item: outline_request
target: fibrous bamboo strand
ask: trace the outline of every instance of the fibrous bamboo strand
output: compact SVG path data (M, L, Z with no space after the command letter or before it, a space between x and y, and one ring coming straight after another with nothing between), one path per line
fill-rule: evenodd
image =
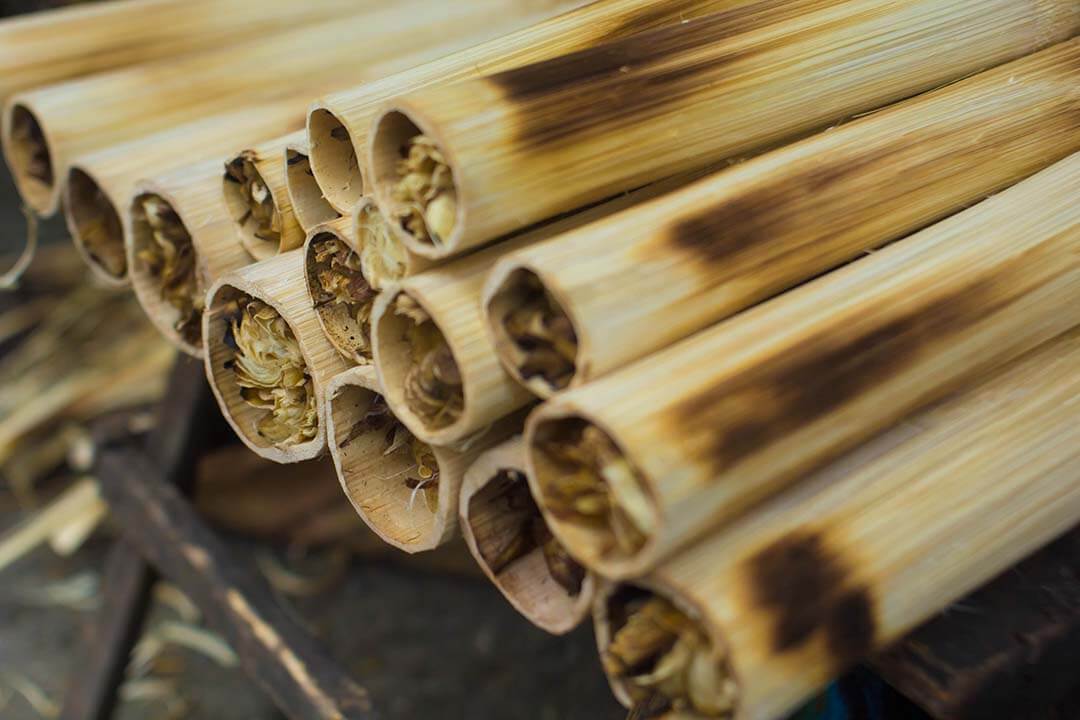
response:
M870 110L1064 40L1080 30L1080 7L1072 0L915 0L855 0L800 14L773 2L758 14L722 13L487 77L415 92L385 104L369 141L375 197L392 228L414 252L434 258L450 256L543 219L627 189L811 131L849 115ZM694 132L673 132L678 127L692 127Z
M780 718L851 663L877 651L1080 521L1080 373L1080 334L1073 331L1028 354L980 386L919 415L751 512L747 517L661 566L650 578L611 590L596 606L597 634L605 666L618 696L626 703L657 708L653 716L666 718L668 710L682 710L680 717Z
M351 368L335 377L326 388L327 422L330 449L343 489L357 512L376 534L393 546L410 553L432 550L456 536L458 500L465 470L477 455L520 427L520 421L506 429L493 428L466 450L427 445L413 436L396 418L386 404L374 370L369 366Z
M460 523L466 543L484 573L518 612L540 628L555 634L564 634L580 624L591 608L596 579L570 557L549 531L530 494L525 476L522 438L518 436L480 454L466 471L459 502Z
M340 216L325 199L311 169L309 153L305 129L295 135L285 144L284 159L286 167L286 184L291 207L295 217L305 234L318 225L335 219Z
M579 560L608 576L625 577L649 570L660 559L925 404L966 385L977 375L1080 323L1080 206L1074 201L1080 188L1080 154L1075 154L1006 191L958 215L588 385L559 394L531 415L526 431L531 485L555 534Z
M342 214L352 213L365 194L373 190L364 180L371 175L367 165L369 129L379 107L389 99L439 83L447 84L515 68L710 13L749 6L744 12L757 12L760 0L598 0L550 19L401 72L325 96L313 105L308 122L312 169L328 200ZM790 0L784 4L794 10L824 5L827 0Z
M363 277L360 267L360 257L353 232L352 218L343 217L315 228L309 233L303 249L305 283L310 301L320 324L328 339L341 355L352 364L369 364L371 360L370 335L370 316L376 293Z
M650 203L516 253L498 262L485 289L484 305L499 354L511 375L541 397L587 382L821 272L963 208L1014 183L1080 149L1080 39L1074 39L747 162ZM531 330L557 324L571 328L574 341L560 337L563 347Z
M323 334L305 289L302 251L298 249L237 270L220 278L207 292L207 309L202 318L206 370L213 392L224 415L243 442L260 456L283 464L315 458L326 450L326 411L323 393L327 382L347 366Z
M4 115L3 148L21 194L29 205L41 214L51 214L58 207L61 182L72 158L212 113L231 110L246 103L271 100L306 88L313 96L354 83L362 78L400 70L434 58L535 18L538 11L509 0L475 0L462 4L436 4L415 0L391 4L364 1L353 8L353 14L264 37L256 36L228 46L156 61L19 93L11 98ZM390 57L400 58L396 65L382 64Z

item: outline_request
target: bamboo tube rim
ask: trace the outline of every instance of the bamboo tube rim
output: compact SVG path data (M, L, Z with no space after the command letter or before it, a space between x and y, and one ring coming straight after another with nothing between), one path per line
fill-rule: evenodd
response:
M484 453L474 461L466 471L459 501L459 520L466 545L483 572L514 608L533 624L551 634L562 635L578 626L591 609L598 580L592 573L585 571L579 593L572 595L553 579L540 547L534 547L496 574L481 551L478 528L474 525L479 503L491 504L495 498L488 497L503 473L509 470L521 471L524 465L521 461L522 441L519 435ZM524 477L517 482L526 483Z
M429 446L439 467L438 497L434 513L415 506L426 501L426 494L408 488L397 474L377 479L370 473L355 474L348 469L348 453L342 443L352 428L343 423L349 411L360 403L368 405L383 392L377 377L371 366L356 366L336 375L326 386L326 425L329 449L344 493L361 519L385 542L398 549L411 554L431 550L446 542L457 531L457 490L446 476L455 471L456 454L446 447ZM375 505L362 499L370 497L370 489L364 486L373 483L384 483L393 496L390 502ZM357 402L351 408L342 406ZM391 409L391 416L398 422Z
M246 149L225 160L225 171L222 176L222 192L225 206L234 224L241 244L250 255L257 260L265 260L284 251L282 237L276 242L258 237L255 229L249 227L252 213L252 207L245 197L240 183L232 179L230 168L237 167L252 182L258 182L268 194L272 214L277 215L279 227L282 223L282 207L288 207L290 203L285 189L273 183L267 183L258 167L256 152L251 149Z
M54 150L55 145L50 138L48 128L39 121L32 107L20 101L16 95L9 103L3 114L2 147L4 156L20 195L35 212L43 216L50 216L56 211L59 201L57 170L61 165L57 160ZM45 164L45 177L36 177L31 167L35 157Z
M124 287L131 285L131 281L126 248L128 231L124 218L90 169L75 163L69 169L66 181L62 190L63 200L62 207L67 228L77 251L96 277L109 286ZM124 266L120 274L113 273L97 252L88 247L86 228L88 224L97 224L106 231L116 228L118 235L103 238L108 244L107 252L118 254Z
M400 150L411 138L421 135L431 138L442 153L451 172L453 185L456 193L456 209L453 230L447 238L442 238L439 245L419 240L392 221L387 220L387 225L396 238L409 250L419 256L433 260L445 258L453 255L466 226L466 209L468 205L468 189L454 169L459 166L452 146L446 142L436 123L428 119L422 110L409 102L407 98L398 98L378 110L372 123L367 152L369 169L372 176L367 181L384 217L390 218L389 210L395 206L390 195L397 178L397 163L400 158Z
M352 141L353 133L332 109L320 104L314 104L307 117L309 156L312 171L325 199L339 214L347 215L364 194L366 183L360 164L361 153Z
M351 363L359 365L367 365L371 363L371 359L360 352L354 337L364 334L362 328L349 313L347 308L337 305L321 305L316 299L320 289L316 271L314 255L318 243L329 237L341 241L353 251L357 252L355 237L351 234L352 224L349 218L340 217L335 220L320 224L308 232L303 248L304 276L305 287L319 324L331 345L346 359Z
M305 232L317 225L337 219L340 215L326 199L313 173L307 142L304 140L289 144L285 147L282 158L286 169L286 188L296 219Z

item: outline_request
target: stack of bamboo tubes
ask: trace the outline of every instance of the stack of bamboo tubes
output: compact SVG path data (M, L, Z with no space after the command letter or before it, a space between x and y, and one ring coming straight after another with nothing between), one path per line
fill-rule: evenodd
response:
M282 464L330 454L348 502L382 539L409 554L434 549L461 535L489 580L535 625L562 634L592 615L603 665L617 697L641 717L783 717L823 684L1080 521L1080 1L1076 0L562 0L374 3L244 3L155 1L52 13L0 27L35 50L11 65L2 144L26 204L45 215L63 204L75 242L100 278L130 284L155 326L181 350L201 357L222 412L251 451ZM145 56L124 52L123 35L162 32L148 5L176 15L176 31ZM229 8L230 42L225 46L206 6ZM72 61L92 45L100 66Z

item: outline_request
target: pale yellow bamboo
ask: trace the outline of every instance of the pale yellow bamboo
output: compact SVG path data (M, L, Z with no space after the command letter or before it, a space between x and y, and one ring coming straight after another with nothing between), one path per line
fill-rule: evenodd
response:
M797 283L955 212L1080 149L1080 42L1077 38L752 160L655 201L515 253L498 262L484 291L484 306L497 349L509 373L536 394L546 398L559 390L584 384ZM551 345L519 334L525 305L549 324L557 319L572 327L575 347L570 359L553 362ZM553 370L539 372L545 358ZM516 338L534 344L525 348Z
M1080 372L1080 334L1074 331L1021 358L984 384L916 417L753 511L748 517L671 560L637 585L673 602L712 644L712 671L697 673L713 686L726 687L735 707L728 711L688 713L679 717L780 718L851 663L879 650L1080 521ZM627 600L639 594L624 585L597 602L597 636L609 670L619 666L611 647L612 634L625 640ZM615 692L624 702L642 698L641 684L614 673Z
M369 334L357 317L358 309L352 304L326 290L324 286L324 274L336 275L338 268L320 260L328 243L341 250L341 254L358 259L352 218L340 217L311 229L302 249L304 261L304 279L309 301L328 340L349 364L370 364ZM371 292L371 298L368 302L368 309L375 293ZM342 278L345 284L349 280Z
M1080 154L1075 154L1000 194L892 246L728 320L605 378L556 396L531 415L526 431L531 487L557 537L585 564L609 576L626 577L646 572L664 557L926 403L970 383L973 377L1080 323ZM599 496L606 504L585 514L582 495ZM584 465L571 458L574 447L591 457Z
M379 107L389 99L439 83L453 83L526 65L714 12L729 11L736 17L764 12L766 5L779 5L758 0L598 0L550 19L451 54L405 71L324 96L313 105L308 120L308 133L314 174L331 204L344 214L355 211L364 194L372 194L372 187L364 181L371 176L367 163L369 129ZM829 0L791 0L783 4L790 13L825 5Z
M214 283L207 292L207 309L202 318L203 335L206 346L205 361L207 377L223 414L245 445L261 456L279 463L293 463L317 457L326 451L327 439L324 388L331 379L346 368L346 364L323 334L304 288L302 251L298 249L226 274ZM272 307L284 320L299 346L305 364L304 373L313 381L316 410L316 433L310 440L287 445L269 440L256 430L256 424L266 411L255 409L242 398L234 370L237 355L235 334L230 330L236 309L230 306L243 297L255 298ZM261 348L262 352L272 354L275 348Z
M478 455L466 471L458 506L462 534L471 553L485 574L516 610L537 627L554 634L565 634L580 624L590 611L597 579L571 560L554 539L545 539L546 526L530 496L524 474L524 450L521 437L517 436Z
M336 219L339 215L325 199L311 169L306 134L306 130L301 130L286 144L283 160L286 166L286 186L293 212L305 234L317 225Z
M375 198L394 231L415 252L433 258L448 257L528 225L650 181L774 143L937 86L1063 40L1080 31L1080 6L1073 0L854 0L793 17L787 8L752 16L735 22L728 13L711 16L487 77L418 91L386 103L373 123L369 146Z
M410 276L418 274L431 267L434 262L412 252L397 240L372 198L362 198L356 205L353 215L355 227L354 232L360 254L363 274L370 286L377 290Z
M10 98L4 114L3 148L22 197L38 213L50 214L58 208L60 186L72 158L212 113L272 99L306 88L314 96L373 76L398 71L457 49L535 18L535 14L512 0L471 0L467 3L439 3L411 0L389 4L365 0L355 5L351 14L264 37L255 36L217 48L164 59L19 93ZM395 56L397 64L384 63Z
M392 546L411 553L432 550L456 536L458 529L458 500L465 470L477 455L520 427L520 419L505 428L493 428L465 450L426 445L414 450L407 432L390 413L373 412L381 402L382 390L372 367L352 367L332 379L326 389L327 423L330 449L343 489L356 511L377 535ZM431 455L419 463L416 455ZM423 464L434 459L434 468Z

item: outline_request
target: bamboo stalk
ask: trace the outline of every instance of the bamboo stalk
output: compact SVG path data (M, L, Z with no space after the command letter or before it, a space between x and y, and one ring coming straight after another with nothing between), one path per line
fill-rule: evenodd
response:
M305 234L318 225L335 219L340 216L325 199L311 169L309 154L305 130L301 130L286 143L284 157L286 168L286 187L294 215Z
M330 343L351 364L370 364L370 316L375 294L361 274L352 218L343 217L316 227L309 233L303 249L304 277L309 300L321 327Z
M975 376L1080 323L1080 154L1076 154L985 202L857 262L748 311L605 378L556 396L531 415L526 430L531 486L556 536L589 568L618 579L646 572L659 560L921 406L970 383Z
M405 69L533 19L538 11L509 0L471 0L467 3L433 5L423 0L410 0L390 5L367 0L354 6L353 13L266 37L255 36L244 41L19 93L11 98L4 113L3 148L22 197L39 214L52 214L58 207L61 183L72 159L110 145L215 113L305 90L315 96L369 77ZM543 8L555 9L544 0Z
M644 580L610 590L596 604L596 629L604 665L621 700L641 706L686 708L678 717L774 718L783 716L852 662L879 650L1080 521L1080 485L1076 471L1080 455L1080 334L1072 332L1026 356L982 385L918 416L897 441L891 432L752 512L749 516L670 561ZM678 633L681 657L666 645ZM659 680L661 661L668 678Z
M327 444L326 411L323 393L328 381L347 367L323 334L304 287L302 250L295 250L228 273L213 284L207 294L207 309L202 318L207 377L223 414L243 442L260 456L283 464L311 459L325 452Z
M524 450L521 437L517 436L477 456L466 472L459 503L460 524L467 546L484 573L518 612L535 625L548 632L561 635L578 626L590 611L597 580L572 559L552 536L530 494L524 472Z
M0 22L0 102L19 90L213 47L240 36L263 36L288 30L301 23L313 23L340 17L356 11L356 4L350 0L316 0L299 4L292 0L263 0L255 7L243 0L127 0L76 6L25 15Z
M369 147L375 198L393 230L416 253L436 259L451 256L533 223L633 187L798 135L1026 54L1080 31L1080 7L1072 0L856 0L801 14L769 2L759 14L721 13L492 76L418 91L386 103L374 121ZM673 127L691 127L693 132L672 132Z
M431 267L433 262L412 252L397 240L372 198L363 198L356 205L353 215L355 226L354 235L357 239L363 275L373 289L379 290L406 277L418 274Z
M330 450L345 494L366 524L388 544L410 553L432 550L456 536L458 500L465 470L478 454L520 427L520 423L491 429L467 449L430 446L412 436L387 407L374 370L370 367L353 367L333 378L326 389L327 421Z
M372 177L368 163L368 132L380 106L392 98L437 84L449 84L519 67L714 12L726 10L755 13L759 11L758 0L597 0L558 16L392 75L324 96L313 105L307 122L313 173L331 205L343 214L354 212L366 193L371 196L373 189L364 179ZM785 4L794 10L822 5L825 0L791 0Z
M530 247L498 261L485 288L483 303L498 352L509 373L531 391L545 398L567 387L578 386L659 349L797 283L957 211L1040 170L1080 148L1080 39L1074 39L749 161L665 197L574 232ZM555 326L568 330L554 342L529 330Z
M237 111L214 115L98 151L74 160L63 188L64 212L68 228L80 254L98 276L109 284L124 285L130 281L125 246L125 217L138 181L150 175L160 175L190 164L194 161L213 160L220 170L220 158L241 143L253 139L272 137L298 125L302 120L300 95L278 102L249 106Z
M100 514L107 506L101 497L97 483L91 478L83 478L67 489L48 506L0 537L0 571L15 562L49 539L69 524L77 521L86 515Z

